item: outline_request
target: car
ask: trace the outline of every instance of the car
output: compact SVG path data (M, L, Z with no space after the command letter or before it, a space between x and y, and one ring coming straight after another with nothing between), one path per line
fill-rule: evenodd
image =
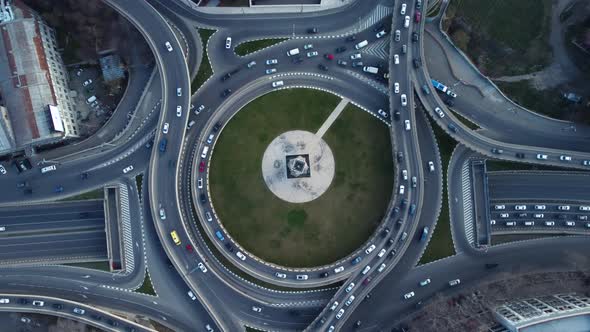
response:
M381 272L385 269L386 265L386 263L385 265L384 263L380 265L377 271L380 272Z
M376 35L376 38L380 38L386 35L386 31L384 30L379 31Z
M451 97L454 98L458 97L457 96L457 95L454 91L450 90L447 90L446 94Z
M246 259L246 256L242 253L239 251L237 251L236 254L237 257L243 261L247 260Z
M206 141L208 143L206 144L210 144L212 143L215 136L216 135L212 133L212 134L209 135Z
M320 274L320 278L325 278L329 276L329 272L324 272Z
M231 47L232 42L232 38L231 37L227 37L225 43L225 47L226 49L230 49Z
M406 131L410 131L411 129L410 121L409 120L405 120L404 123L405 129Z
M181 117L182 115L182 106L178 105L176 108L176 115L177 117Z
M327 71L328 69L328 67L327 66L323 64L319 64L318 67L322 70Z
M428 167L430 172L434 172L435 169L433 161L428 161Z
M366 278L365 278L362 283L363 285L367 285L372 281L372 277L370 276Z
M3 298L1 299L0 300L0 304L6 304L10 303L10 300L7 298Z
M349 35L351 36L347 36L346 39L347 42L354 42L356 40L356 36L354 35Z
M590 206L579 206L579 210L582 211L590 211Z
M134 169L133 166L134 165L129 165L129 166L123 169L123 173L126 174Z
M0 174L4 175L7 174L6 168L2 165L0 165Z
M520 159L521 159L525 158L525 154L523 153L519 153L521 152L517 153L516 152L516 157Z
M572 157L570 156L564 155L562 155L558 158L562 161L572 161Z
M211 213L208 210L205 214L206 218L208 222L212 222L213 220Z
M296 275L296 280L308 280L309 276L305 274L301 274L303 275Z
M204 204L202 205L206 204L207 200L207 198L205 194L203 193L202 192L199 196L199 197L201 204Z
M348 65L347 61L343 60L339 60L338 59L337 64L343 67L346 67Z
M545 224L545 226L551 227L555 225L555 222L553 221L547 221L543 224Z
M411 181L412 187L415 188L417 187L417 178L416 176L412 176Z
M548 158L548 156L544 154L537 154L536 157L538 160L547 160Z
M361 59L362 57L361 53L355 53L351 55L350 54L350 59L353 60Z
M509 218L509 213L502 213L498 215L501 217L499 218Z
M449 123L447 126L449 130L453 132L454 133L458 132L457 131L457 129L453 123Z
M64 187L62 186L57 186L54 188L54 192L56 193L60 193L64 191Z
M444 118L445 114L443 112L441 108L437 107L435 108L435 112L439 117L440 118Z
M348 49L344 46L342 46L335 49L336 54L337 53L342 53L346 51Z
M318 28L316 27L312 27L314 28L309 28L307 31L308 34L315 34L319 32Z
M251 61L245 66L249 69L250 69L256 66L257 62L256 64L256 61Z
M199 165L199 172L204 172L206 167L205 162L203 161L201 161Z
M85 310L80 308L75 308L74 307L73 312L79 315L83 315L85 314Z
M344 271L344 266L341 266L336 268L335 267L334 271L336 274L341 272Z
M503 152L503 150L502 149L492 148L491 151L492 153L497 154L502 154Z
M579 215L578 218L580 220L588 220L588 216L586 215Z
M582 163L582 165L586 166L590 166L590 160L583 160Z
M27 324L31 323L31 319L27 317L21 317L20 320L22 322L26 324Z
M340 320L339 319L343 316L345 310L342 307L336 315L336 319Z
M329 53L325 53L327 54L324 54L324 58L328 60L332 60L334 59L334 55Z
M388 118L388 113L387 113L381 109L380 108L377 112L379 115L385 118Z
M354 294L353 296L352 294L347 300L345 303L345 306L350 306L354 300L355 298Z
M340 302L336 301L331 305L330 310L332 311L336 309L339 304L339 303Z
M352 63L352 67L363 67L364 65L362 61L353 61Z
M533 218L538 218L536 219L544 218L544 214L542 213L535 213L537 214L533 214Z
M292 63L297 64L299 64L303 62L303 59L300 57L296 57L292 59Z
M407 6L406 3L404 3L401 5L400 14L400 15L404 15L406 14L406 10Z
M372 245L368 247L365 251L365 252L367 255L371 253L371 252L375 250L376 247L373 243Z
M169 123L164 123L162 130L163 135L164 134L167 134L169 130Z
M386 249L381 249L379 253L378 252L378 257L380 258L384 256L386 252Z
M452 286L456 286L460 284L460 279L456 279L449 281L449 286L454 287Z
M403 171L402 169L402 177L404 181L407 181L408 179L408 171L404 169Z
M176 89L177 95L178 97L182 96L182 88L178 88Z
M281 81L276 81L272 82L272 86L273 88L280 87L284 85L284 81L280 80Z
M268 65L274 65L278 64L278 60L276 59L270 59L266 60L265 64Z
M524 224L526 226L530 226L528 227L533 226L534 226L534 221L525 221Z
M206 324L205 329L206 327L207 332L214 332L214 330L211 326L210 324Z
M407 98L406 94L401 94L400 100L401 98L401 104L402 106L406 106L407 104Z
M92 79L90 79L86 80L84 83L83 81L83 86L85 87L93 83Z
M400 86L398 82L395 82L394 85L394 91L396 94L400 92Z
M413 32L412 35L412 42L417 42L419 39L419 34L417 32Z
M565 226L570 227L575 227L575 222L571 221L566 221L565 224Z
M195 115L197 115L201 113L205 108L205 106L204 105L200 105L194 112Z
M396 30L395 33L395 41L398 42L401 40L401 32L400 30Z
M308 52L307 51L306 56L309 58L318 56L319 53L316 51L311 51L313 52Z
M348 293L355 287L355 283L353 282L351 282L346 288L345 290L347 294Z
M306 50L312 49L314 47L313 44L307 44L303 46L303 49Z
M406 15L404 19L404 28L409 28L410 22L410 17Z
M172 52L173 50L173 49L169 41L166 41L165 44L165 46L168 51L168 52Z
M505 210L506 208L507 207L503 204L499 204L494 206L495 210Z
M399 56L398 54L394 54L394 64L397 64L395 65L399 64Z
M419 11L415 11L414 21L417 23L419 23L421 20L421 12Z
M275 277L283 279L286 279L287 275L285 273L275 272Z
M513 227L516 226L516 222L512 221L507 221L505 224L505 226L509 227Z
M162 207L160 207L159 210L160 219L162 220L166 220L166 216L165 209Z
M546 210L546 205L535 205L534 208L536 210Z
M362 271L361 273L364 275L368 273L371 268L371 266L367 265Z
M231 89L227 89L223 91L221 95L221 97L225 97L224 98L228 96L232 93L232 90Z
M405 193L405 187L404 185L400 185L399 188L398 192L401 196L402 195Z
M527 206L525 205L516 205L515 208L515 210L526 210L527 208Z
M270 68L265 70L265 74L269 75L270 74L276 73L277 71L277 69L275 68Z
M430 278L426 278L428 279L425 279L419 282L419 285L423 287L424 286L426 286L431 283L431 279Z
M44 301L38 300L34 300L32 303L33 306L43 307L44 305Z
M412 290L411 292L407 293L404 295L404 299L408 300L409 299L415 296L415 294Z
M570 206L568 205L560 205L559 207L558 205L558 210L567 211L571 210L570 209Z

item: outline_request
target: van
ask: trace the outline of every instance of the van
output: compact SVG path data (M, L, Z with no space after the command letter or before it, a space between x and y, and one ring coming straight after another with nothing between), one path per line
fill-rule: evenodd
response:
M195 122L196 121L192 120L188 123L187 128L188 131L195 123Z
M366 72L374 74L378 74L378 68L370 66L364 66L363 69L364 72Z
M368 41L366 40L364 40L360 42L355 45L355 49L358 50L368 45Z
M94 96L89 97L86 102L88 104L90 104L97 100L96 96L92 95Z
M201 154L201 158L206 158L207 156L207 155L209 148L208 146L204 146Z
M176 245L180 245L181 243L181 242L176 231L174 229L170 234L173 241Z
M291 56L299 54L300 52L298 48L295 48L290 50L287 52L288 57L289 56Z
M48 166L41 168L41 173L43 174L48 172L55 171L56 169L56 165L51 165L49 166Z

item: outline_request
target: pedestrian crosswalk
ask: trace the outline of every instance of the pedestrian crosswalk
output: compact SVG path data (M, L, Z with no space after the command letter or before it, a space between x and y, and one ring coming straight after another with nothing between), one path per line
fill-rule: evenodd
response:
M366 19L360 20L360 27L359 31L365 30L375 24L381 20L385 17L393 13L393 7L388 7L380 4L376 6Z
M475 242L474 226L473 213L472 190L471 182L470 163L469 161L465 161L462 167L462 185L463 205L464 221L465 235L469 243L473 245Z
M119 184L119 198L121 222L121 229L122 247L121 249L124 253L124 257L125 261L123 265L126 273L131 273L133 269L134 265L133 241L131 231L131 226L129 204L129 195L127 187L123 184Z

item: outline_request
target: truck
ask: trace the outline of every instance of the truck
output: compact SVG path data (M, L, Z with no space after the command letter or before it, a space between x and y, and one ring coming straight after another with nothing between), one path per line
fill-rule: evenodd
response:
M448 89L448 87L443 84L439 82L434 79L431 79L431 81L434 87L438 90L444 93L446 93Z

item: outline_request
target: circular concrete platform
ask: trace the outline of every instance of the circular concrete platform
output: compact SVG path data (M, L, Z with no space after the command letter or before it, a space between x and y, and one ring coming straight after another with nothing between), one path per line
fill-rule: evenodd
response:
M335 163L333 154L326 142L313 133L300 130L295 130L283 133L274 139L265 150L262 160L262 175L267 186L278 198L291 203L303 203L311 201L321 196L329 187L333 179L335 170Z

